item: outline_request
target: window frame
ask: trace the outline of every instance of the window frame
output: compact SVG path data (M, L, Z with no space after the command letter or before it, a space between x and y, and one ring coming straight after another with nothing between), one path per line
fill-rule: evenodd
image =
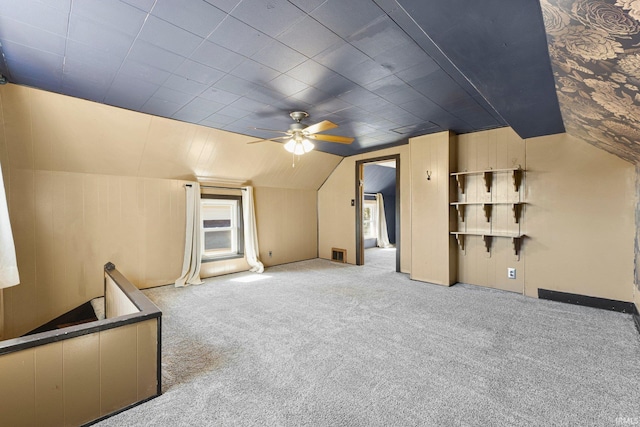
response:
M376 200L369 200L365 199L363 202L363 217L362 221L363 225L363 239L372 239L377 238L377 234L378 208ZM371 217L369 220L365 220L364 213L367 208L370 208L371 212ZM364 224L368 222L370 225L370 230L373 235L367 235L365 231L366 228Z
M235 240L236 251L217 255L206 255L206 252L204 248L205 240L205 233L204 220L201 215L200 227L202 252L201 263L212 262L229 259L242 258L244 257L244 226L243 215L242 196L238 195L218 194L201 194L201 199L200 208L202 210L207 200L232 200L236 201L235 230L236 235Z

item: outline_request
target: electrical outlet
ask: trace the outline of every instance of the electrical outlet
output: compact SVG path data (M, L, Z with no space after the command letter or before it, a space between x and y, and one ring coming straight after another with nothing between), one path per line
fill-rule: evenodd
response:
M507 275L508 279L515 279L516 277L516 269L514 268L508 268L507 271Z
M269 257L272 257L272 251L269 251L268 253Z

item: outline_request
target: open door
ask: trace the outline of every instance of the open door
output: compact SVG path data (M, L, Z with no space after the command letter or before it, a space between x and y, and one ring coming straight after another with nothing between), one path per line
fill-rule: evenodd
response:
M400 158L400 154L356 161L356 219L356 265L365 265L366 238L368 237L369 223L372 219L370 215L365 215L370 213L369 204L365 199L374 199L375 193L380 192L380 183L373 184L372 188L366 189L367 185L372 186L371 180L366 179L366 166L378 165L382 168L384 163L384 169L391 166L383 175L387 177L391 174L393 188L387 190L387 194L392 193L393 197L389 197L387 207L384 211L388 213L387 229L389 234L395 242L395 271L400 273ZM389 211L389 204L394 207Z

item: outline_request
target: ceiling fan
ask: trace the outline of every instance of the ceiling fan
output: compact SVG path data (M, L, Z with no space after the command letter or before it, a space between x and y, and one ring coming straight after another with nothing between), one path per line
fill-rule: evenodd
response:
M300 122L309 116L308 112L300 111L294 111L289 115L295 122L290 125L289 130L283 131L260 128L253 128L253 129L279 133L285 134L282 136L249 142L248 144L281 139L285 140L290 139L285 143L284 148L295 155L301 155L312 150L314 146L310 140L317 140L345 144L351 144L355 138L340 136L319 134L323 132L339 126L331 121L325 120L310 126L306 126Z

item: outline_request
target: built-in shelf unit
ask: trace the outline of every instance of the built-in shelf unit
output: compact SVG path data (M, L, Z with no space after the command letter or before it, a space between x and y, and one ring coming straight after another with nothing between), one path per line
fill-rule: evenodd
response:
M520 232L520 223L522 216L522 209L525 204L519 196L519 201L459 201L451 202L450 205L456 208L460 222L465 224L466 216L466 211L468 206L482 206L486 220L491 225L493 207L499 205L510 205L512 210L514 223L518 225L518 231L508 233L502 232L478 230L450 231L455 237L461 250L465 250L466 244L465 240L467 236L478 236L482 237L487 253L490 253L493 238L510 238L513 245L514 254L519 257L521 242L525 235ZM524 171L519 165L518 167L505 169L490 169L475 171L471 171L455 172L450 174L456 181L460 194L467 195L467 177L471 175L482 175L485 189L487 193L491 193L493 181L496 174L510 174L514 190L521 196L521 188Z

